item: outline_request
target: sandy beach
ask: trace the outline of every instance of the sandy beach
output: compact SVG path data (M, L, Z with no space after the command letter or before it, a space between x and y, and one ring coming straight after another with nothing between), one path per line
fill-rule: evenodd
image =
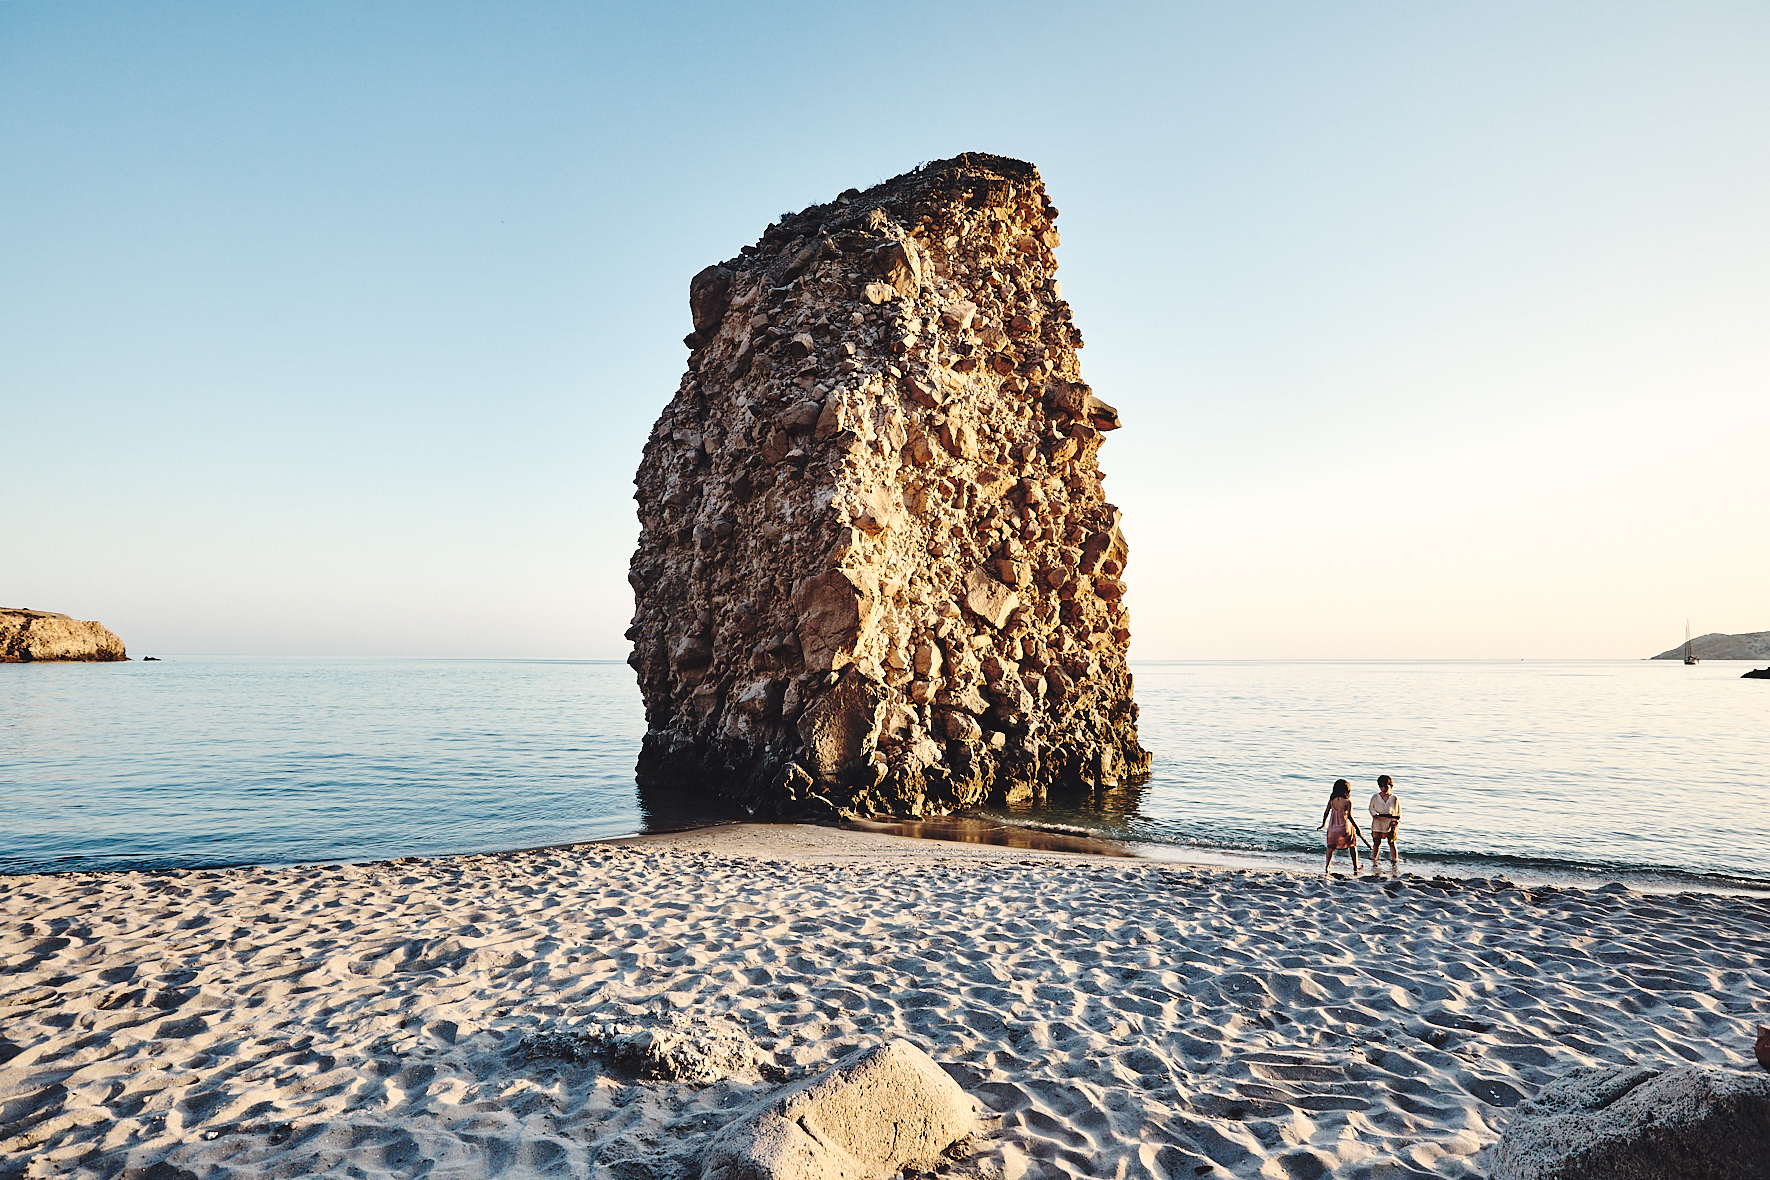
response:
M751 1102L861 1046L900 1036L925 1049L993 1115L955 1176L1480 1177L1512 1106L1570 1068L1624 1062L1747 1066L1755 1024L1770 1021L1770 901L1748 898L1529 888L1489 880L1339 879L925 841L823 828L737 826L564 849L366 865L0 877L0 1177L599 1176L647 1180L694 1176L706 1137ZM753 1045L755 1059L711 1083L648 1077L594 1047L637 1028Z

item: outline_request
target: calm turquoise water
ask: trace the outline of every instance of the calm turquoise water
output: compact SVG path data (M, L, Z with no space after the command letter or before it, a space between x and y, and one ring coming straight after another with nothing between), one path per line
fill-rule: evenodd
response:
M1135 664L1144 742L1156 755L1150 783L1012 815L1017 822L1094 831L1148 845L1147 852L1299 867L1320 864L1317 824L1332 779L1351 778L1360 811L1378 773L1393 774L1404 801L1406 868L1633 882L1672 888L1770 888L1770 684L1737 679L1748 665L1624 662L1152 663ZM636 798L631 771L644 724L630 670L618 662L181 659L149 664L0 665L0 873L373 859L561 844L635 831L649 821Z

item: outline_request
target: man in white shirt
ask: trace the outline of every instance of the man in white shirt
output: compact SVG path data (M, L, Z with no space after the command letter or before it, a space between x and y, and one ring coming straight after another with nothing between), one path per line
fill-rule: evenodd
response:
M1378 793L1372 796L1369 803L1369 811L1372 818L1371 841L1373 864L1384 838L1388 840L1392 867L1398 864L1396 840L1401 812L1399 797L1393 790L1393 781L1390 775L1382 775L1377 779Z

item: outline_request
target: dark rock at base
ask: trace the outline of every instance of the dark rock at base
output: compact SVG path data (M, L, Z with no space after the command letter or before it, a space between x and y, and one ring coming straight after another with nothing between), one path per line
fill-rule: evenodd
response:
M128 660L122 640L98 622L75 620L64 614L20 608L0 608L0 662L111 662Z
M1518 1107L1495 1150L1492 1180L1760 1180L1770 1177L1770 1078L1726 1069L1689 1066L1663 1071L1632 1067L1583 1071L1554 1083L1534 1099Z
M1741 678L1750 679L1761 679L1770 680L1770 667L1753 670L1744 673Z

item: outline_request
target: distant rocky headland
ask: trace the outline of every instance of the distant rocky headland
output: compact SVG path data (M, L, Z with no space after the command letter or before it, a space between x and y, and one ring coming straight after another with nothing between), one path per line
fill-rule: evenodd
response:
M1770 658L1770 631L1751 633L1729 634L1712 633L1700 636L1691 641L1691 654L1701 660L1757 660ZM1681 660L1685 653L1684 644L1650 658L1657 660Z
M127 660L125 645L119 637L96 621L78 621L65 614L20 608L0 608L0 662L103 662Z
M638 607L628 637L649 723L637 771L641 789L672 788L739 801L759 814L939 814L1069 786L1094 788L1147 774L1127 667L1126 548L1118 509L1104 498L1096 453L1119 416L1079 378L1080 333L1055 279L1056 211L1031 163L975 153L940 162L783 218L737 256L693 277L688 371L654 426L636 479L642 535L629 572Z

